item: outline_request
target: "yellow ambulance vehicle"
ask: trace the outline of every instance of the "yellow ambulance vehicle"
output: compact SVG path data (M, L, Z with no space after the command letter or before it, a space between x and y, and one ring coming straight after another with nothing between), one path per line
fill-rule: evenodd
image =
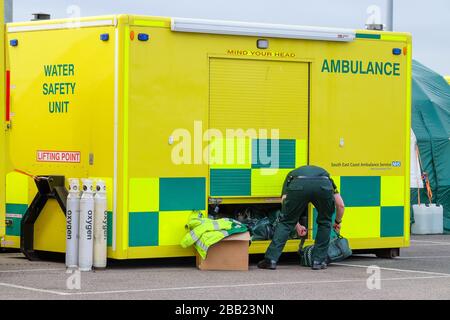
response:
M186 232L185 225L192 212L211 212L218 208L245 206L279 206L282 183L287 173L299 165L312 164L323 167L331 173L346 203L342 234L349 239L353 249L376 250L378 254L396 255L399 248L409 246L409 148L411 93L411 35L398 33L225 21L120 15L68 20L55 20L8 24L6 41L10 84L7 142L11 166L6 173L6 242L9 247L20 248L28 258L34 258L42 251L65 252L65 196L69 178L103 178L108 186L108 258L124 259L193 256L195 250L181 248L180 241ZM270 241L253 241L250 253L264 253ZM300 240L290 240L284 251L296 251ZM310 228L314 229L315 210L310 208ZM44 178L38 181L16 170ZM312 230L307 241L311 244L315 236Z
M0 106L1 110L0 113L2 128L0 132L0 248L5 245L6 224L5 207L5 180L6 176L5 171L5 164L6 160L5 153L6 152L5 141L6 118L6 114L5 79L6 81L5 72L5 56L4 37L5 33L4 14L4 8L3 4L0 8L0 35L2 35L0 46L0 76L0 97Z

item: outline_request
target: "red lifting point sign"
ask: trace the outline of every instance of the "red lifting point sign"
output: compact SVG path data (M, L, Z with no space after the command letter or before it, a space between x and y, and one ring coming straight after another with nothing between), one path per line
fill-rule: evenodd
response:
M37 161L40 162L50 162L71 163L80 163L81 161L81 153L77 151L78 152L68 151L37 151Z

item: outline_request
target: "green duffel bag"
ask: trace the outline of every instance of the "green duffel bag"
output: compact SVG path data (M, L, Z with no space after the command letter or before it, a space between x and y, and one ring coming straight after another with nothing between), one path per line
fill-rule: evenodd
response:
M337 237L330 240L330 244L328 250L327 264L335 262L339 262L344 260L352 255L352 251L350 247L347 239L343 237L339 234L337 234ZM298 252L300 256L300 264L303 266L312 267L312 252L314 248L314 245L303 247L306 238L302 238Z

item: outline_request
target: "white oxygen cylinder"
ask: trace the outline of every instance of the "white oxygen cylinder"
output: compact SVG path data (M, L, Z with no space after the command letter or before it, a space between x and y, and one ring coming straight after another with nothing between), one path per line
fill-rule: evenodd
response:
M107 262L107 205L106 186L104 181L98 180L96 184L96 194L94 198L95 203L94 224L94 257L93 264L94 268L98 269L102 269L106 268Z
M66 207L66 268L74 268L78 267L78 254L79 228L80 206L80 188L78 179L69 179L69 193L67 198Z
M83 193L80 200L80 214L79 237L79 271L89 271L92 269L93 261L93 242L94 236L93 232L94 216L94 209L95 211L93 188L93 181L89 179L82 179L82 183Z

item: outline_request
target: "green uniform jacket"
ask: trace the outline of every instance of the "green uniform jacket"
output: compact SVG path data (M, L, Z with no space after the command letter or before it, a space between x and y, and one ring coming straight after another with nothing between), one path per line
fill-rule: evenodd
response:
M302 166L289 172L284 182L282 190L282 195L285 195L287 192L287 185L291 177L306 176L310 177L325 176L329 178L332 184L334 191L334 193L338 193L337 187L333 180L330 178L330 174L327 171L320 167L314 166Z

